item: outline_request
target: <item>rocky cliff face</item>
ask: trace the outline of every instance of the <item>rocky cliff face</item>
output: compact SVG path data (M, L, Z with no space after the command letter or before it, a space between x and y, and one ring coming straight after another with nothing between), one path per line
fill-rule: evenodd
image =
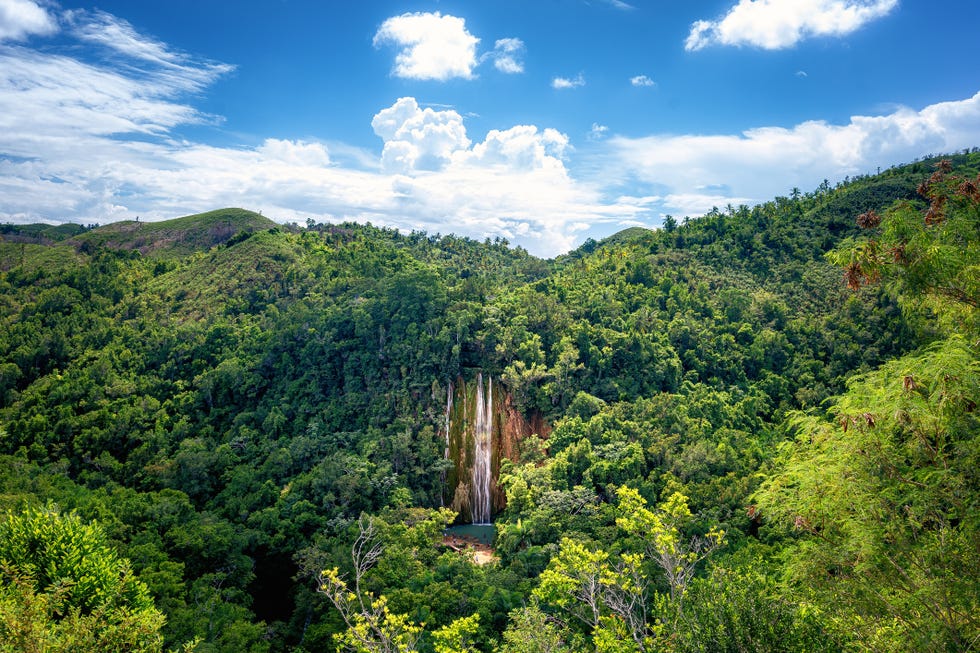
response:
M447 473L444 498L447 505L459 513L458 521L465 523L489 522L493 516L505 507L506 497L497 483L501 459L517 461L520 441L527 437L547 437L552 429L540 415L524 416L515 409L512 396L498 380L478 372L474 378L467 381L460 377L448 387L446 407L446 417L443 429L446 445L446 457L452 464Z

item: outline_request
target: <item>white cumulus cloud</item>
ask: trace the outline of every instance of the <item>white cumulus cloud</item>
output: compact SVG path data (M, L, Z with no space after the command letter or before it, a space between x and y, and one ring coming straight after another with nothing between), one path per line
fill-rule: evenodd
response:
M579 73L576 77L572 78L557 77L553 78L551 85L553 89L561 90L572 89L584 86L586 82L583 74Z
M471 152L460 158L461 163L504 169L513 172L543 170L547 169L564 171L564 165L561 159L569 145L568 137L555 129L549 128L542 130L532 125L518 125L506 130L490 130L483 142L474 146Z
M652 87L656 86L656 82L646 75L638 75L630 78L630 82L632 86L637 87Z
M792 47L805 38L817 36L837 36L849 34L869 22L887 15L898 5L898 0L741 0L718 20L700 20L693 23L684 48L692 52L713 44L736 46L748 45L768 49L779 49Z
M468 147L469 143L462 117L454 110L435 110L431 108L420 108L415 98L407 97L398 100L394 105L379 112L372 120L372 128L384 142L382 161L383 168L390 172L407 172L415 170L439 170L448 164L454 152Z
M609 175L629 174L659 189L665 197L666 212L696 214L724 203L757 203L788 192L789 188L814 189L825 178L838 179L909 161L929 153L951 152L974 146L980 141L980 92L968 99L934 104L919 110L901 108L889 114L877 116L853 116L848 123L836 125L821 121L807 121L792 127L759 127L739 134L663 136L657 135L640 138L615 137L608 141L615 164L610 164Z
M257 149L257 153L271 161L278 161L292 166L305 167L322 167L330 164L330 159L327 149L322 143L299 141L294 141L269 138Z
M28 35L45 35L52 34L58 31L58 24L56 19L50 15L46 9L31 0L0 0L0 43L7 40L18 41L24 40Z
M400 227L452 232L479 238L503 236L539 254L553 255L573 247L577 233L586 225L632 218L643 211L636 206L605 202L599 189L573 179L563 160L571 148L568 137L555 129L526 125L490 130L481 142L471 143L457 111L422 109L414 98L403 98L374 116L374 131L384 140L383 169L390 180L387 191L371 203L382 216L374 221ZM419 150L436 153L430 161L439 165L421 166L413 163ZM383 198L392 205L383 209L377 205Z
M408 13L387 19L380 27L374 38L375 46L392 44L399 48L393 72L396 76L410 79L443 81L458 77L467 79L472 78L474 69L477 64L476 49L479 39L467 31L463 18L436 13Z

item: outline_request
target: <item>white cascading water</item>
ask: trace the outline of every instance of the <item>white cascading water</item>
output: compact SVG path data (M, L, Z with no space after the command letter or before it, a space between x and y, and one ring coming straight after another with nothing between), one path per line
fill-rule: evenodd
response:
M447 401L444 419L445 439L445 451L444 456L448 461L450 454L450 417L453 406L453 395L454 389L451 380L449 383L447 395Z
M447 401L444 418L445 442L444 459L450 460L450 437L451 439L450 429L451 425L450 420L453 404L453 392L454 390L452 382L450 380L447 395ZM443 485L447 479L445 470L442 474ZM440 505L443 505L442 497L440 495Z
M491 480L492 430L493 413L492 396L492 377L488 377L487 388L484 398L482 374L478 374L476 391L475 444L475 453L472 474L472 485L473 499L471 509L472 524L489 524L491 516L491 494L490 490Z

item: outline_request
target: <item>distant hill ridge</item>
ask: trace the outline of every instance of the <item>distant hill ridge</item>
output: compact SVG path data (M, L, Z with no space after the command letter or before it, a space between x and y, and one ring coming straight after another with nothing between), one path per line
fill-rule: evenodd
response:
M239 208L226 208L169 220L152 222L124 221L105 225L71 238L68 242L82 249L102 247L123 250L137 250L145 255L160 254L186 254L207 249L225 243L239 233L252 233L277 227L275 222L257 213Z

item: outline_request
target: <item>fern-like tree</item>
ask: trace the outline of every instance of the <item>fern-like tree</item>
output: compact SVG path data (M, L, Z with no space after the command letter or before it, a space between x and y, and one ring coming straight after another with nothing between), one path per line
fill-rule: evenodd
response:
M914 355L909 355L850 381L848 392L835 400L828 416L797 414L792 421L798 436L784 447L776 472L757 493L757 503L771 522L801 535L792 552L790 570L802 587L808 587L850 636L856 637L867 650L969 651L980 647L980 474L980 367L975 346L957 335Z
M847 245L831 256L845 268L845 277L852 288L884 280L891 285L907 308L945 338L849 381L847 393L833 401L826 414L797 414L790 419L797 437L783 447L775 471L756 494L757 503L770 522L800 533L790 557L789 572L833 618L834 622L866 650L971 651L980 648L980 455L980 305L980 181L955 176L946 160L918 190L929 202L924 209L904 202L880 216L870 211L857 219L873 236Z
M32 507L18 513L8 513L0 519L0 653L43 652L47 653L110 652L156 652L162 649L161 629L165 618L155 607L146 586L133 575L128 560L119 557L98 525L83 523L76 514L62 514L54 507Z
M937 164L935 172L917 188L925 202L901 201L881 215L871 210L857 217L857 224L865 230L863 238L847 241L828 255L831 261L843 267L847 285L855 290L865 284L883 282L892 287L911 309L937 319L951 330L978 329L977 315L980 308L980 174L973 179L952 172L951 162L944 160Z

